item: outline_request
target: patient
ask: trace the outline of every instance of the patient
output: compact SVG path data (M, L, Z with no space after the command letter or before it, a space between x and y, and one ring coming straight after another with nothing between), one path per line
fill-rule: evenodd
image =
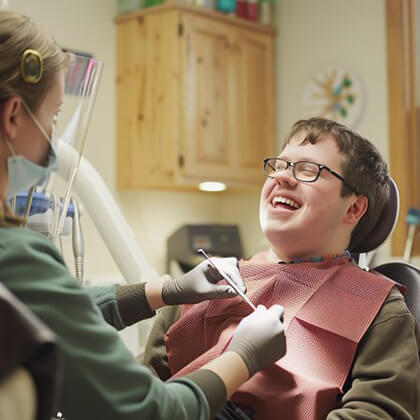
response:
M420 366L418 354L420 335L414 319L408 310L398 287L388 278L361 270L346 251L350 244L363 241L377 221L389 193L387 166L377 150L370 142L345 127L330 120L315 118L299 121L292 127L278 158L266 159L264 169L267 179L262 189L260 201L260 222L262 230L270 244L270 249L239 263L239 269L248 289L248 296L254 304L281 304L284 308L287 345L287 355L275 364L255 375L231 397L232 404L248 412L255 419L277 418L298 420L309 419L418 419L420 415ZM162 379L186 374L197 369L222 353L228 344L235 326L251 309L237 296L233 299L207 302L189 306L165 308L158 316L147 345L144 362ZM228 418L244 418L231 413Z

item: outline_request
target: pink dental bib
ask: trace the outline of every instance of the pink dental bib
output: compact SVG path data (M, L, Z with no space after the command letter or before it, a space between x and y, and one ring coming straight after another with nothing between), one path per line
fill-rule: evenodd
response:
M339 258L313 263L290 264L240 262L240 272L248 288L248 296L255 305L262 304L268 307L277 303L285 308L287 352L284 357L271 366L256 374L232 395L231 400L241 405L253 407L256 420L276 418L299 420L323 419L335 406L351 367L357 345L378 312L394 283L387 278L376 273L366 273L344 256ZM237 325L252 310L240 298L236 298L217 301L210 301L183 308L181 318L167 332L165 339L171 372L177 377L196 370L225 351Z

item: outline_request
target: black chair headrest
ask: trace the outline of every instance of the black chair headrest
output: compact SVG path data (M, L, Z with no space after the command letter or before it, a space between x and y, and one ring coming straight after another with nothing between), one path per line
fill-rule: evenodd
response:
M377 222L369 233L367 237L356 243L351 245L349 249L350 253L364 253L369 252L375 249L385 242L385 241L392 232L395 226L398 217L399 209L399 195L398 188L394 180L390 176L389 181L390 188L389 191L389 197Z
M394 261L375 267L374 270L379 272L388 277L401 284L406 288L406 292L404 298L409 309L415 317L418 323L420 323L420 272L419 268L404 261Z

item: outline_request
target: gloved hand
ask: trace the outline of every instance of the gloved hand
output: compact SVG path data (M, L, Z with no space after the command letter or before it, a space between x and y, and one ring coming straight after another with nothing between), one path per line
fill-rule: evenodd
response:
M180 304L196 303L207 300L233 297L237 295L230 285L222 284L217 284L222 278L210 265L208 261L204 260L192 270L180 277L163 281L162 298L167 305ZM246 288L238 269L238 263L236 258L220 258L212 257L211 259L218 269L228 276L245 293Z
M268 309L263 305L259 305L256 310L241 321L235 331L232 339L226 351L233 351L239 354L247 365L251 376L262 369L272 364L286 354L286 343L282 321L283 315L283 308L279 305L274 305Z

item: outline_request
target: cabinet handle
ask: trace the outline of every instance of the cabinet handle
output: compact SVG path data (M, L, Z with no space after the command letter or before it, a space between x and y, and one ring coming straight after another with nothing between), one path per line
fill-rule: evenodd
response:
M181 36L183 35L184 31L184 27L183 23L179 23L178 26L178 35Z

